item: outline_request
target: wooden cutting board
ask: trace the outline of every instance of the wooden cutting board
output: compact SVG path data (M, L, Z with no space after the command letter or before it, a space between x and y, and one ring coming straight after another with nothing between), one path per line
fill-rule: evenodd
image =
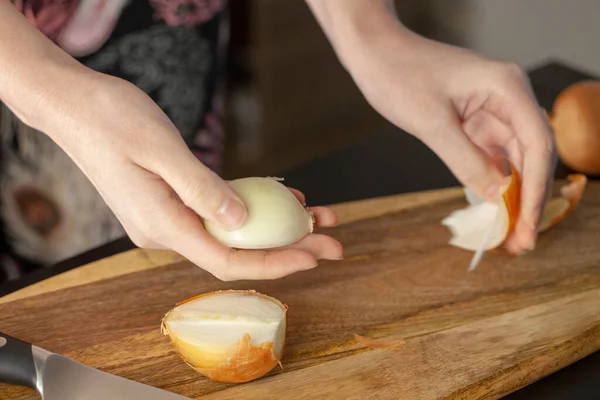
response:
M569 218L541 237L535 251L517 258L490 252L474 272L465 271L472 254L446 245L449 235L440 222L451 210L466 205L458 189L417 195L421 205L410 195L336 207L345 224L327 231L345 245L344 261L322 263L318 268L274 281L224 283L172 254L137 250L76 270L25 291L5 298L0 305L0 328L7 333L114 374L199 399L496 399L600 349L600 183L590 183L580 205ZM227 288L253 289L278 298L289 306L289 339L282 365L263 378L246 384L231 385L213 382L195 373L181 360L159 328L161 317L177 302L200 293ZM405 344L395 349L368 349L355 341L354 333L374 338L385 337L405 339ZM0 399L37 399L31 390L0 385Z

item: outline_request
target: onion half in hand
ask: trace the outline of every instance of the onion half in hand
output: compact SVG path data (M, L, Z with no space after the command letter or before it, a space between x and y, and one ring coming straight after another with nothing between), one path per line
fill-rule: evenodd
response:
M220 382L239 383L246 382L262 377L280 363L286 342L287 314L288 307L276 299L253 291L227 290L208 293L183 301L165 315L161 324L162 333L167 336L184 361L195 370L206 377Z
M517 171L511 163L511 175L506 178L506 183L496 198L491 201L484 201L469 190L465 189L466 200L470 204L466 208L454 211L441 222L450 229L452 236L448 244L474 252L480 249L483 240L484 250L490 250L501 246L512 233L520 213L521 181ZM538 232L546 231L565 218L578 205L587 183L587 176L580 174L572 174L567 177L568 182L561 190L561 196L548 200L538 228Z
M204 221L205 230L218 241L227 246L240 249L268 249L281 247L292 244L313 232L315 222L312 213L305 208L292 192L275 178L263 177L239 178L228 183L246 206L248 213L248 217L242 226L236 230L227 230L210 221Z

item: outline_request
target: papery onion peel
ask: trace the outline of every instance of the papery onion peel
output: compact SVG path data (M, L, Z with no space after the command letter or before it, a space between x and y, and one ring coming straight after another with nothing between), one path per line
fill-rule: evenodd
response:
M511 175L506 177L506 182L493 201L485 202L468 189L465 189L465 195L469 204L467 208L455 211L443 220L442 224L448 227L451 231L453 236L450 240L451 245L468 250L475 251L480 247L483 238L493 224L493 229L485 247L486 250L493 249L501 245L512 231L519 216L520 204L520 176L511 163Z
M468 204L466 208L454 211L443 220L442 224L449 228L452 235L448 244L467 250L476 251L482 246L482 239L486 234L492 232L484 246L484 250L492 250L500 247L512 233L520 213L521 186L518 172L511 163L511 175L506 177L506 183L496 198L491 201L485 202L469 190L465 188L465 196ZM567 184L561 188L561 196L552 198L546 202L545 210L540 221L538 232L546 231L562 220L578 205L587 184L587 177L582 174L572 174L567 177Z
M567 177L567 184L561 188L561 196L550 199L546 204L545 211L538 227L538 232L544 232L557 224L572 212L572 211L579 203L587 184L587 177L582 174L572 174Z
M286 341L287 317L288 307L275 298L249 290L223 290L199 295L179 303L164 316L161 323L161 330L170 340L182 359L197 372L215 381L234 383L246 382L260 378L272 370L275 366L280 365Z

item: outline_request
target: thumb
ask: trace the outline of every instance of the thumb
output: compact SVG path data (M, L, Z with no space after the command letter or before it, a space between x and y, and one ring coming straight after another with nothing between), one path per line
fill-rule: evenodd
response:
M444 134L432 133L421 139L446 165L460 182L464 186L470 189L481 198L490 199L498 193L504 183L504 176L498 167L497 161L490 158L484 151L474 144L464 132L458 122L451 121L444 129Z
M214 172L203 164L190 152L190 156L183 156L175 161L171 160L160 174L163 179L170 185L185 205L204 218L220 225L224 228L232 230L240 227L247 218L247 210L244 204L227 183Z

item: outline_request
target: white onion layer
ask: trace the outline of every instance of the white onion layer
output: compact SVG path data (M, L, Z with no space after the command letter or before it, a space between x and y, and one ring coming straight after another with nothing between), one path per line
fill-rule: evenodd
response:
M230 181L229 185L245 204L249 215L243 226L236 230L232 231L227 230L210 221L205 221L205 229L213 237L220 242L230 247L244 249L267 249L285 246L296 242L313 231L314 222L312 214L301 204L293 193L284 185L273 178L263 177L251 177Z

